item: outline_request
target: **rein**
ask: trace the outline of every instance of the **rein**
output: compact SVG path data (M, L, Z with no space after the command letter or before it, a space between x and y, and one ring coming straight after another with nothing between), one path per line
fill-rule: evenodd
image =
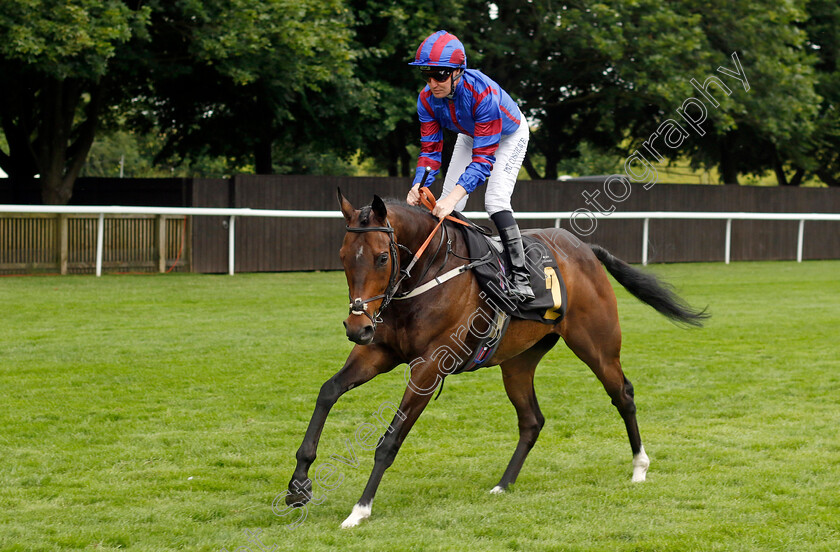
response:
M354 227L346 226L346 231L355 233L378 232L388 233L389 239L389 254L391 262L391 273L388 284L383 293L367 299L357 298L351 300L349 314L366 316L371 322L375 331L377 323L382 321L380 314L390 303L394 299L407 299L425 292L457 275L467 271L479 263L471 263L458 267L439 278L435 277L431 281L397 297L396 292L403 280L410 277L412 269L423 254L445 220L451 221L468 227L481 228L469 222L448 215L440 219L405 269L401 269L397 249L402 249L411 254L410 250L401 244L397 243L394 237L394 229L386 218L386 226L372 227ZM422 205L432 211L436 205L435 197L427 188L422 186L419 190ZM368 312L367 304L382 298L384 300L377 311L372 315ZM437 256L444 241L442 237L433 258ZM447 239L447 256L451 245L451 240ZM432 266L430 264L423 273L421 280ZM481 264L488 261L482 259Z
M445 220L448 220L469 227L474 226L469 223L448 215L443 218L441 218L430 234L414 256L406 270L408 274L419 259L435 234ZM435 209L436 203L434 196L428 188L421 186L419 190L420 198L422 205L429 209L431 213Z

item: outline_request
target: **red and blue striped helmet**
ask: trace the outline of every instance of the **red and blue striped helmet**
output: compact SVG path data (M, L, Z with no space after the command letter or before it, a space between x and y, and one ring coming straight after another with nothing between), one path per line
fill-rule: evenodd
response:
M466 56L464 47L457 37L444 30L440 30L427 37L417 50L414 61L409 63L409 65L435 67L466 68Z

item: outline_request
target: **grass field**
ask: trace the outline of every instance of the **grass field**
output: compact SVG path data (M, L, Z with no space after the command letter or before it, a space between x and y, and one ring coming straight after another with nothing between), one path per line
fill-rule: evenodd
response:
M342 273L69 277L0 278L0 550L348 550L371 551L448 550L737 551L837 551L840 544L840 261L802 263L679 264L648 268L673 282L691 303L708 306L714 316L703 330L680 330L621 290L617 291L624 335L623 366L635 386L641 434L652 463L646 484L631 484L631 456L622 422L596 378L560 343L537 369L536 388L547 424L511 493L489 495L509 459L517 439L516 420L496 367L447 379L444 393L426 409L379 488L371 519L352 531L338 528L364 489L374 454L357 450L359 466L342 468L341 481L295 530L286 528L297 516L279 517L272 512L272 499L285 489L321 383L340 367L351 347L340 325L347 313L346 286ZM401 368L343 396L328 419L314 469L331 456L347 456L346 442L384 401L399 401L404 386Z

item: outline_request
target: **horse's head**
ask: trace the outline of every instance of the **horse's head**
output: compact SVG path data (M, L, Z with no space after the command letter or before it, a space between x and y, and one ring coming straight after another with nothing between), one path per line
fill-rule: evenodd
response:
M347 230L340 252L340 256L348 283L350 302L350 314L344 322L348 339L360 345L367 345L373 341L379 310L387 305L396 289L399 266L397 247L393 229L387 219L387 209L382 199L376 195L371 205L358 210L338 191L338 198L341 210L346 220Z

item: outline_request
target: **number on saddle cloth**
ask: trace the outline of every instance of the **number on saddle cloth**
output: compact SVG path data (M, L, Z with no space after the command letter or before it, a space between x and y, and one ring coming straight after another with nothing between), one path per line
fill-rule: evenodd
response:
M529 236L523 236L523 246L527 257L526 265L529 271L531 284L536 296L535 300L524 303L516 301L507 294L508 285L502 245L498 240L489 237L472 228L460 226L468 245L470 259L481 259L490 254L489 262L477 264L472 269L485 295L484 299L495 310L501 310L514 317L537 321L547 324L554 324L562 320L566 307L566 287L555 259L548 247L536 238ZM452 213L456 217L466 220L460 213Z

